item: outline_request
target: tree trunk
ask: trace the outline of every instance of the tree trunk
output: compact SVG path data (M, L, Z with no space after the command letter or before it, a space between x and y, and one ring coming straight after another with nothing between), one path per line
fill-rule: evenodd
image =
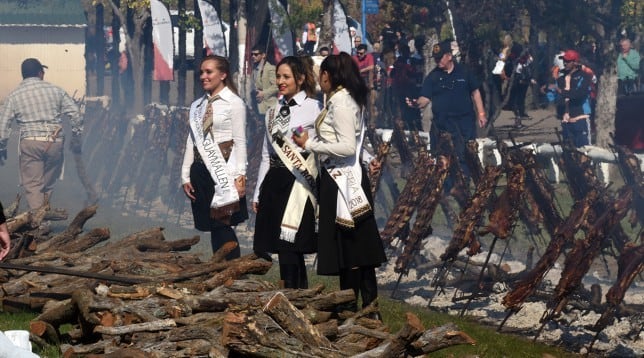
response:
M323 0L323 12L321 25L319 42L320 46L330 46L333 42L334 37L333 16L333 0Z
M596 128L596 145L607 149L612 142L610 134L615 132L616 97L617 93L617 87L616 64L613 62L608 62L601 76L601 80L599 84L595 116ZM612 51L607 51L611 53Z
M133 8L133 29L129 29L129 24L123 12L119 7L115 0L110 1L114 13L120 20L124 27L127 40L126 45L127 50L130 55L130 65L132 70L133 82L134 109L135 113L142 113L144 105L143 100L143 91L145 59L144 57L146 45L144 37L144 28L150 16L150 10L148 6Z

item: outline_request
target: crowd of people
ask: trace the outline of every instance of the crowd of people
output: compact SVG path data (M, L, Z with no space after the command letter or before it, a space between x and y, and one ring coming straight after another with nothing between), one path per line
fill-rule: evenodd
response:
M304 254L317 253L317 274L339 276L341 289L352 289L366 307L378 297L375 270L386 258L373 211L373 202L365 163L372 157L362 154L368 91L357 63L346 53L328 56L320 63L318 75L314 75L313 62L304 57L286 56L275 66L267 62L261 49L255 48L252 53L256 66L254 73L255 108L265 119L261 162L251 206L256 215L253 249L258 257L272 261L271 253L278 256L281 285L286 288L309 288ZM246 161L246 117L243 102L230 81L229 64L225 58L211 55L204 58L199 69L204 95L193 102L190 111L190 134L187 140L182 173L183 189L191 203L196 230L210 232L213 253L231 241L236 248L228 254L227 259L238 258L240 254L233 227L248 218L245 195ZM317 97L318 85L327 100L323 108ZM342 309L357 311L357 300ZM379 166L375 159L367 163L373 171ZM266 76L271 71L272 79Z
M364 150L365 129L369 121L399 116L409 130L429 130L431 143L437 143L440 132L449 132L454 143L455 154L467 176L464 154L466 142L476 138L477 127L485 127L491 114L504 104L514 115L516 129L522 129L523 121L531 119L526 104L527 90L537 91L544 103L553 102L562 124L564 139L578 147L591 144L591 125L598 80L590 62L585 60L577 49L569 48L556 53L551 69L538 76L535 67L538 60L530 49L514 42L510 34L504 37L499 51L494 51L489 68L490 93L482 93L479 77L458 60L452 40L432 44L431 58L437 66L425 76L422 38L406 36L387 23L378 40L368 46L357 33L352 36L353 52L333 54L332 46L320 46L311 58L318 40L315 25L307 24L302 56L286 56L275 65L268 60L265 46L255 46L250 53L254 65L252 73L252 108L264 121L261 125L264 135L257 182L250 205L256 216L253 250L261 258L272 260L272 254L277 255L282 286L286 288L308 288L305 254L317 253L317 274L339 276L340 288L353 290L365 307L377 298L376 268L387 260L375 219L368 174L379 169L380 163ZM234 227L248 219L248 205L246 197L247 133L246 104L235 88L227 58L209 54L200 62L199 73L204 94L191 104L189 118L190 133L187 139L181 174L182 188L191 205L195 229L210 233L213 253L228 245L227 260L236 259L241 255ZM22 65L23 81L5 100L0 112L0 166L6 158L10 124L15 120L20 128L20 175L30 209L37 209L47 202L62 167L64 140L61 123L65 117L70 120L72 131L69 142L74 153L81 151L82 118L74 101L62 89L43 81L45 67L36 59L26 59ZM639 90L640 56L628 39L623 39L617 61L619 95L627 96ZM0 203L0 260L7 254L11 245ZM423 128L420 111L431 104L431 128ZM490 108L484 108L484 96L490 96ZM357 301L345 308L357 311ZM377 116L383 110L389 112L387 116Z

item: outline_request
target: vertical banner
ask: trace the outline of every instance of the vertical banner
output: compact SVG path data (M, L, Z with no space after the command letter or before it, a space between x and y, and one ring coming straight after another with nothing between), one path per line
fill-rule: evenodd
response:
M286 9L276 0L269 0L268 4L269 8L271 22L270 24L273 41L275 48L275 63L279 62L284 57L294 55L293 43L293 36L290 28L288 25L288 15Z
M170 15L164 4L158 0L151 0L152 33L154 54L154 61L153 80L160 81L173 81L173 35Z
M207 48L207 54L212 54L227 57L226 43L222 25L218 14L214 6L204 0L198 0L199 9L201 14L203 26L203 36L205 44Z
M334 39L334 44L333 53L336 54L340 52L346 52L351 55L351 49L352 47L346 15L343 7L339 0L334 0L333 13Z

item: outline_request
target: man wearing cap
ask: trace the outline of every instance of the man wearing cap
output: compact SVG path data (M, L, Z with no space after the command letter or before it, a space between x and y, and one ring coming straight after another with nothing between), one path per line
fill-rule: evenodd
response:
M41 207L50 195L56 180L61 174L63 163L64 136L62 132L62 123L63 117L68 117L71 123L72 133L70 140L70 148L75 153L81 153L81 137L83 120L79 112L78 106L70 96L61 88L43 80L45 67L36 58L29 58L23 61L21 68L23 80L5 99L3 105L0 109L0 165L3 165L7 155L7 144L10 133L11 123L15 120L20 129L19 160L21 181L29 207L33 209Z
M557 85L561 99L557 106L557 115L562 121L562 133L564 141L571 143L576 147L586 146L590 144L590 126L589 121L591 114L591 91L593 84L593 80L590 74L582 70L582 66L579 61L580 57L578 52L574 50L568 50L564 52L563 59L564 69L561 71L557 80Z
M423 108L431 102L433 117L430 133L430 145L436 149L440 132L448 132L451 136L463 172L467 175L469 172L464 159L465 145L468 141L476 138L476 122L482 128L487 124L486 114L479 89L480 84L464 66L454 61L450 40L433 45L432 55L437 65L425 78L422 87L419 98L414 102L417 107Z

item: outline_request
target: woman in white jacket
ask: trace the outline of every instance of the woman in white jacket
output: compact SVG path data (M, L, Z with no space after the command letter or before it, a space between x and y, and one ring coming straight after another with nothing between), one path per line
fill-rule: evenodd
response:
M320 86L327 97L326 105L316 121L315 127L318 136L309 139L308 133L293 137L294 141L303 148L317 155L321 163L320 178L318 247L318 275L339 275L341 289L353 289L357 297L361 295L363 308L368 305L377 298L377 285L375 268L387 260L373 213L373 201L367 174L361 163L362 144L365 132L365 125L363 114L367 101L368 89L360 75L358 67L349 54L343 52L338 55L330 55L321 63L319 78ZM347 308L354 310L358 308L355 305Z

